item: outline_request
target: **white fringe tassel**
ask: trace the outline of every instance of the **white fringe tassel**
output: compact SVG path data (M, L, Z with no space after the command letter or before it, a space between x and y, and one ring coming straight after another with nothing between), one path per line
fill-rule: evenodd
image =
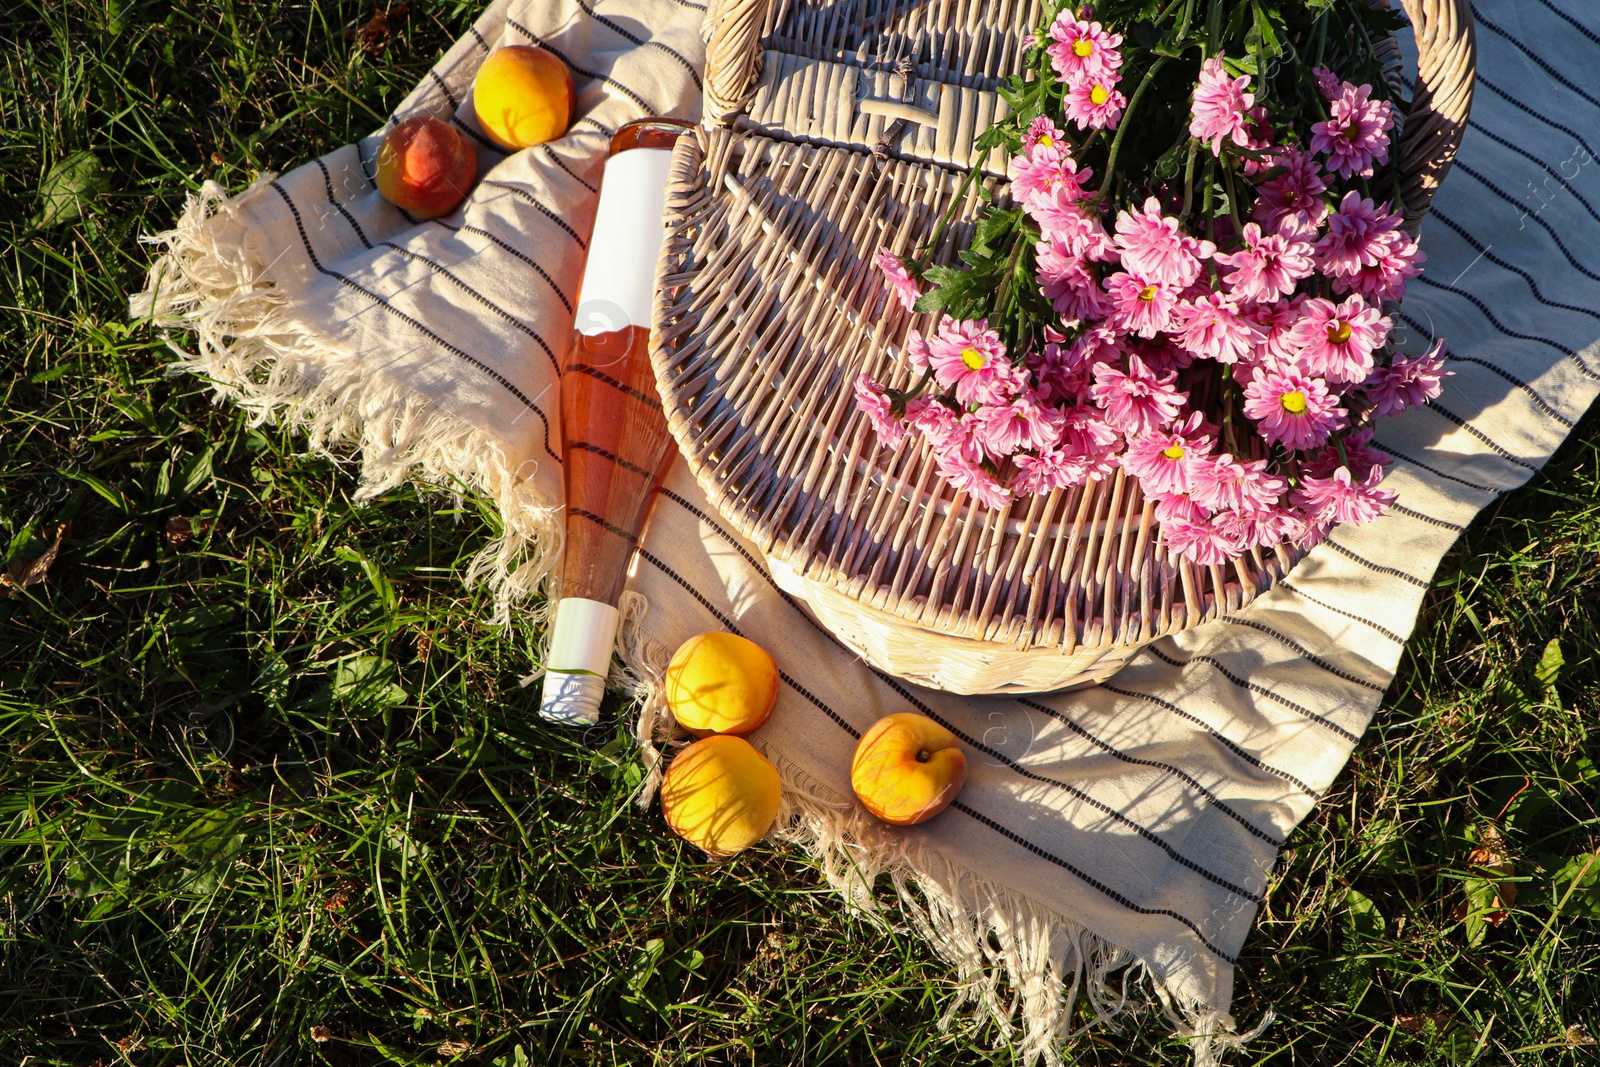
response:
M130 298L130 313L163 329L191 331L196 347L192 353L167 342L177 356L168 373L189 372L206 378L214 387L214 401L231 400L250 414L251 426L281 422L307 436L310 450L336 458L353 453L360 455L358 501L368 500L411 479L459 496L470 488L495 501L504 530L473 557L464 576L467 583L483 580L493 596L492 622L507 626L513 607L536 595L559 555L563 530L559 512L533 494L530 483L512 473L498 444L466 422L443 411L427 397L363 363L355 354L318 338L295 314L284 293L269 281L267 267L250 254L250 236L235 206L250 193L231 201L217 183L207 181L198 196L191 196L174 229L143 240L165 249L148 274L146 289ZM274 176L266 175L251 191Z
M1126 950L1106 941L1071 920L950 860L944 853L924 847L868 815L852 797L843 797L780 754L765 752L779 770L784 797L772 839L798 846L816 862L825 880L853 913L887 932L892 924L873 888L884 876L895 888L900 917L955 970L956 994L938 1023L946 1032L964 1020L976 1030L992 1025L998 1045L1011 1045L1025 1066L1063 1067L1065 1047L1087 1028L1103 1024L1117 1030L1121 1017L1159 1005L1179 1036L1189 1042L1195 1067L1218 1067L1223 1053L1256 1037L1273 1020L1270 1011L1252 1031L1238 1034L1232 1015L1177 998ZM624 603L619 652L626 670L612 678L638 700L636 735L648 772L634 800L647 809L659 784L671 751L694 740L676 728L661 687L669 652L647 637L642 624L649 608L644 597L631 592ZM1093 1015L1076 1028L1071 1025L1078 996L1086 997Z

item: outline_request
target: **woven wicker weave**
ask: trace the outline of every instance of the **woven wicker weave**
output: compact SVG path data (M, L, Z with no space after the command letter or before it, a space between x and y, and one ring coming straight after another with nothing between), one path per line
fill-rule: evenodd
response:
M933 318L904 312L887 294L871 259L883 247L902 254L927 241L973 161L972 139L1005 110L995 90L1016 65L1039 14L1036 0L723 0L708 13L707 126L679 141L668 199L669 237L659 269L652 356L671 429L713 504L764 552L774 578L838 638L877 667L919 683L962 693L1041 691L1103 680L1143 644L1239 608L1273 585L1297 560L1292 549L1255 550L1228 567L1170 561L1137 483L1122 476L992 511L942 483L924 442L884 449L854 404L850 385L862 370L897 388L909 382L896 354L908 328L931 332ZM1454 156L1470 107L1475 49L1468 0L1404 0L1421 52L1417 95L1403 128L1399 159L1407 220L1414 230ZM968 221L1003 184L1004 159L989 158L983 187L968 188L956 218ZM947 262L970 236L970 221L948 227L935 258Z

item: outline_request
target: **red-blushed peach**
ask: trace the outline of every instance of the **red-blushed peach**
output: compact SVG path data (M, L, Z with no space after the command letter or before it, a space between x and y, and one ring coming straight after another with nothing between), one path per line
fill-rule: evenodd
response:
M713 631L697 635L684 642L673 655L666 672L665 697L677 723L699 737L720 734L747 735L767 722L777 701L780 675L772 656L760 646L737 634Z
M511 45L494 50L479 68L473 88L474 109L486 136L505 149L515 151L557 139L569 129L576 107L576 91L571 71L561 59L545 49L531 45Z
M879 720L860 738L851 762L851 785L864 806L876 817L890 824L908 826L933 818L953 800L964 784L968 762L953 733L932 719L916 712L893 713Z
M461 130L439 119L427 116L415 116L396 125L384 139L377 156L376 183L380 194L391 203L422 219L433 219L447 214L460 204L472 187L477 173L477 155Z

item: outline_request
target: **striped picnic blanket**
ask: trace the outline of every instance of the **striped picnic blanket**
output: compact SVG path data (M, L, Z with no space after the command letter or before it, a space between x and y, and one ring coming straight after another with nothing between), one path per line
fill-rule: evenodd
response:
M1075 993L1109 1017L1127 1005L1116 968L1136 969L1205 1063L1236 1036L1229 1008L1236 964L1285 841L1335 779L1378 708L1438 562L1476 512L1541 467L1594 398L1600 378L1600 82L1600 6L1585 0L1485 0L1478 4L1480 61L1476 107L1458 160L1423 229L1428 272L1413 284L1397 323L1406 352L1448 337L1452 376L1439 400L1383 424L1377 444L1397 460L1387 479L1399 501L1382 521L1336 532L1273 591L1233 616L1151 646L1109 682L1087 692L982 700L926 691L874 671L842 650L781 592L680 464L668 482L639 555L622 650L631 684L645 695L638 729L647 760L670 730L654 688L664 651L704 629L734 629L775 652L785 680L776 715L753 739L781 767L787 795L783 837L803 844L844 897L870 910L880 876L898 888L901 913L956 970L952 1009L967 1001L999 1025L1026 1060L1058 1062ZM632 117L698 114L701 6L686 0L497 0L395 113L452 116L479 144L482 182L459 212L433 223L413 224L376 196L370 168L381 131L230 199L208 186L172 232L135 311L196 333L199 347L178 362L256 413L302 425L316 447L359 450L369 494L411 477L434 485L469 485L498 502L507 529L471 569L496 587L504 619L540 582L556 552L560 499L557 365L570 325L608 133ZM969 747L970 780L954 808L922 827L889 831L863 816L851 797L847 773L854 741L880 715L917 709L949 725ZM492 46L529 40L557 49L580 77L582 118L562 141L506 157L478 135L468 99L473 72Z

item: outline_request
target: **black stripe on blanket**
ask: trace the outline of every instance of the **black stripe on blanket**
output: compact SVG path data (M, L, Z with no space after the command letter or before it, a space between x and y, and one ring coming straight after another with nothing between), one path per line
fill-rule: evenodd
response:
M1324 609L1356 622L1363 624L1396 644L1404 645L1404 638L1380 625L1359 615L1336 607L1309 595L1285 579L1279 581L1278 586Z
M579 7L593 19L636 46L643 47L653 47L663 51L685 68L697 89L704 89L701 78L693 63L678 52L662 42L647 38L642 38L630 32L623 26L600 14L584 0L576 0Z
M1145 759L1129 755L1094 734L1062 712L1026 698L1017 697L1015 702L1046 714L1112 757L1128 764L1160 769L1179 779L1204 796L1218 809L1254 836L1277 847L1282 847L1284 839L1261 830L1193 777L1176 766L1162 761Z
M560 375L560 364L551 347L537 331L481 293L475 288L441 265L429 258L394 242L384 241L379 244L411 260L425 265L436 274L451 282L454 286L534 341L545 354L556 374Z
M588 243L569 224L520 185L500 180L484 179L479 185L495 188L505 189L533 206L558 226L584 251L588 251Z
M489 241L505 252L522 261L537 273L549 286L570 314L574 309L570 300L548 273L532 258L491 232L482 228L470 225L452 226L436 218L433 223L453 232L462 232L481 237Z
M1323 716L1299 704L1282 697L1263 686L1236 675L1218 660L1208 655L1202 654L1193 655L1186 662L1167 655L1155 643L1146 647L1150 653L1164 662L1181 670L1192 664L1202 664L1211 667L1237 687L1269 700L1353 743L1359 740L1359 735L1342 727Z
M323 265L311 244L298 206L278 181L272 181L271 186L281 197L292 213L305 251L317 271L370 298L379 306L431 340L440 347L492 378L537 416L543 425L543 446L546 453L559 464L562 459L551 449L549 421L543 410L501 374L461 349L451 344L417 320L389 303L385 298L363 287L348 277Z
M1292 774L1263 762L1197 716L1162 698L1153 695L1119 687L1109 682L1101 682L1100 688L1127 697L1153 703L1199 726L1246 763L1259 770L1288 782L1314 801L1319 801L1324 794Z
M1551 419L1571 429L1575 423L1558 412L1538 393L1525 382L1496 365L1476 357L1461 356L1449 351L1447 346L1445 357L1446 361L1468 363L1483 367L1527 394L1532 402ZM1413 319L1402 312L1397 315L1405 324L1423 336L1431 343L1437 339L1432 332Z
M562 60L575 74L598 81L610 86L640 107L645 115L656 115L662 113L661 109L655 108L634 90L618 80L600 72L588 70L578 66L566 55L549 43L513 19L507 18L507 24L543 48Z
M1502 488L1482 485L1447 473L1411 457L1393 447L1374 438L1371 443L1373 446L1399 460L1440 477L1478 491L1497 496L1506 490Z
M959 810L1032 852L1069 871L1091 886L1124 907L1142 914L1163 915L1172 918L1191 930L1211 952L1231 963L1237 961L1207 939L1196 924L1181 914L1165 909L1147 909L1079 869L1068 861L1029 841L957 799L950 807ZM685 579L647 550L640 548L637 554L685 590L731 632L742 635L738 627ZM836 712L780 670L780 678L825 713L852 737L859 738L860 733ZM1259 904L1261 897L1236 890L1230 890Z

